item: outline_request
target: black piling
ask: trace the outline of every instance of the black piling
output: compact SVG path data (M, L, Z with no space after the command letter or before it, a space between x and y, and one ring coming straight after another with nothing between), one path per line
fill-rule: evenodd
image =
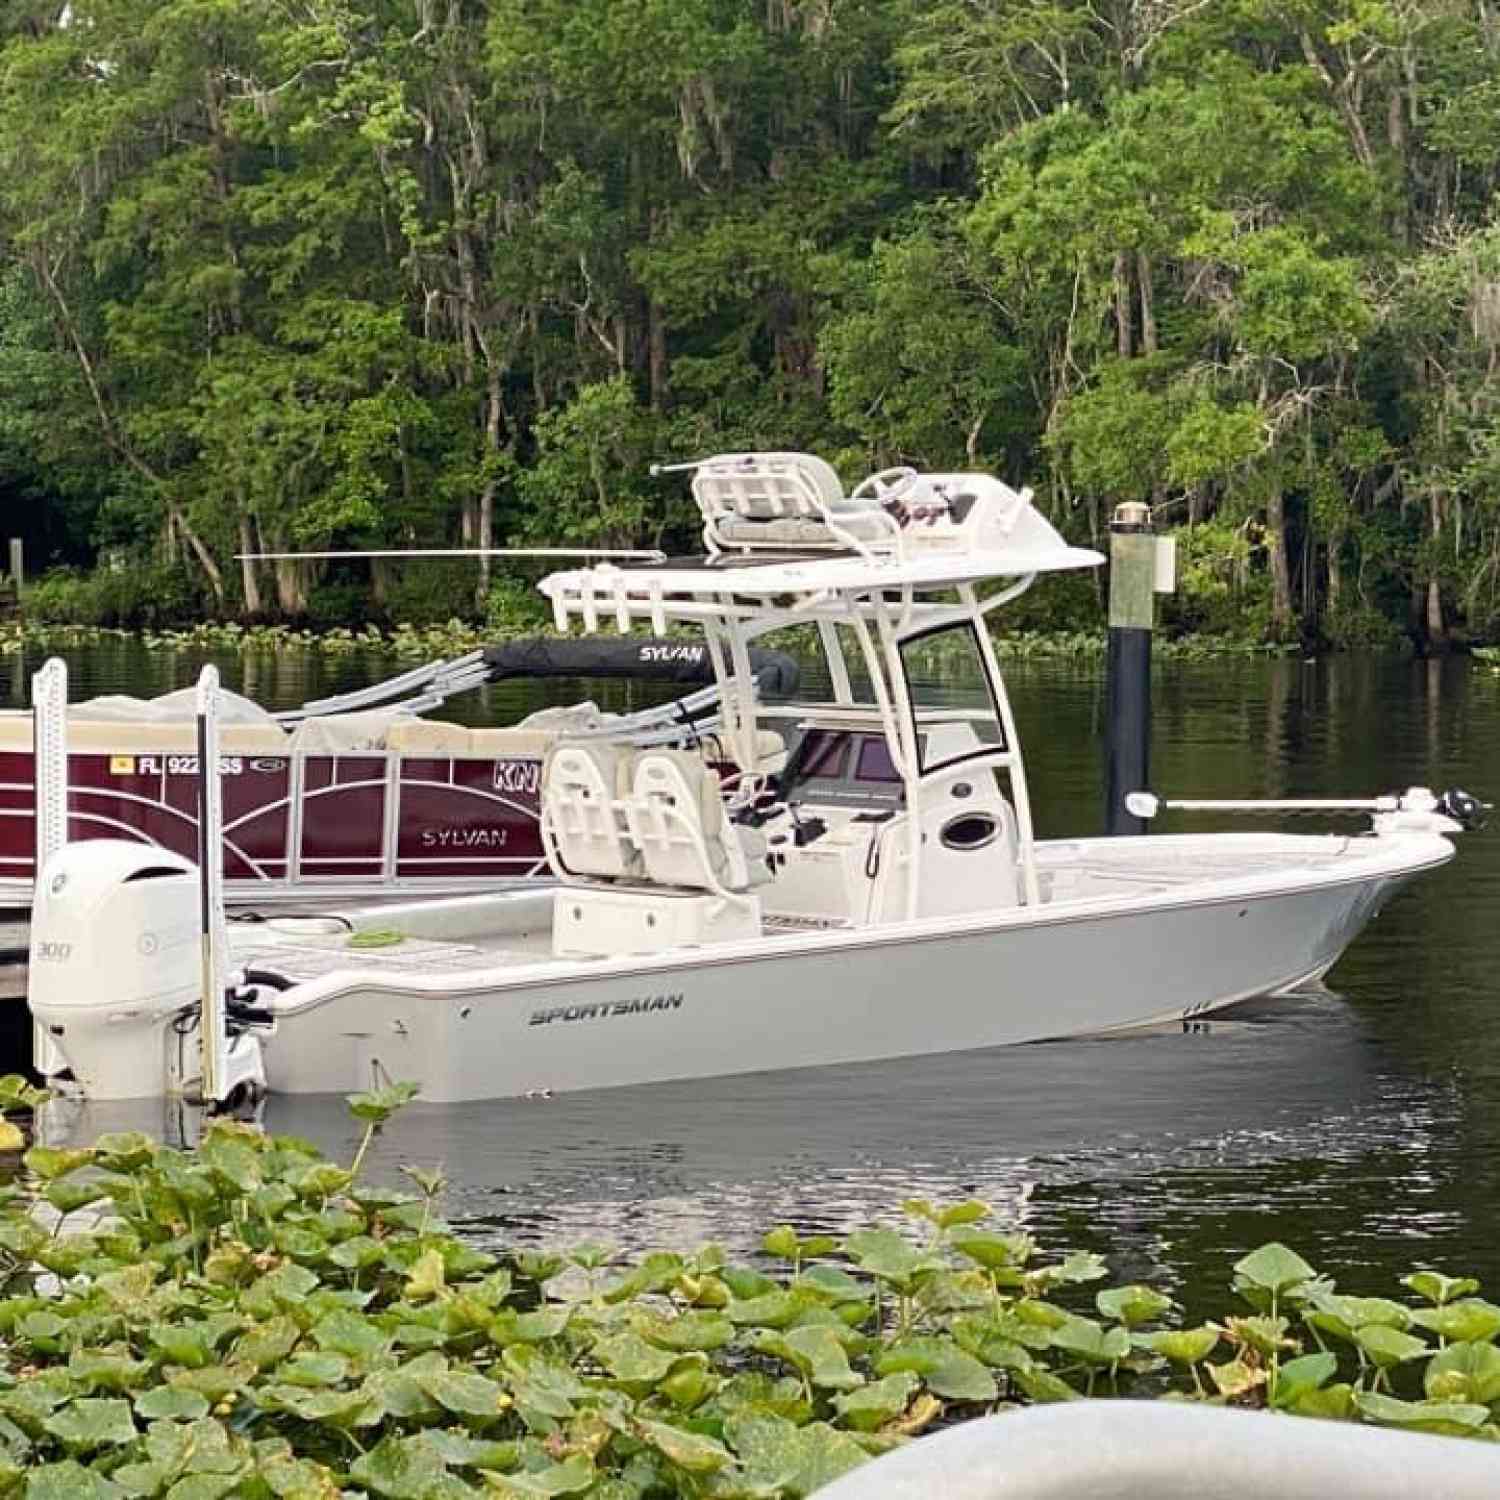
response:
M1156 566L1156 543L1148 504L1128 501L1116 507L1110 526L1110 565L1107 679L1105 830L1108 835L1140 834L1146 831L1147 821L1126 811L1125 798L1131 792L1149 790L1151 725L1150 688Z

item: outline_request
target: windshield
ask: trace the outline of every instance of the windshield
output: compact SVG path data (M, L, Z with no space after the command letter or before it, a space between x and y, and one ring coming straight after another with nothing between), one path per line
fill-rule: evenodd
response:
M986 669L973 622L963 621L909 638L901 644L901 654L908 692L919 729L920 770L926 772L971 756L1006 747L995 697Z

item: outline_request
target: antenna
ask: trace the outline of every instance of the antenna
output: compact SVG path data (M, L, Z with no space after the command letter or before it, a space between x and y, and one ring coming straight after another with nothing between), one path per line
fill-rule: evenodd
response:
M297 552L283 551L239 553L234 555L236 560L359 560L375 558L453 558L484 557L557 558L620 558L662 562L666 555L658 549L550 548L474 548L345 550Z

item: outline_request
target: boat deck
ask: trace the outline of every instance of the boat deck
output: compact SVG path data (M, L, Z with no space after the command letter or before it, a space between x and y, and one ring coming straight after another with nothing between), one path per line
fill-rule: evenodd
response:
M1204 835L1189 835L1185 840L1168 836L1038 844L1037 859L1045 900L1053 901L1162 890L1220 880L1326 869L1368 852L1369 842L1343 836L1227 835L1206 849Z

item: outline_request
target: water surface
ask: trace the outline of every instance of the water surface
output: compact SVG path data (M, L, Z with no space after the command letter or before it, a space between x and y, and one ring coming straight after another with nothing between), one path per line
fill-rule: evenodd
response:
M453 1107L413 1106L378 1145L375 1169L394 1174L399 1162L442 1163L451 1179L450 1218L489 1242L605 1239L627 1247L717 1239L747 1249L775 1222L828 1230L894 1212L904 1197L980 1195L1050 1244L1101 1250L1119 1275L1170 1283L1195 1310L1218 1309L1230 1262L1259 1241L1282 1238L1362 1292L1390 1291L1393 1277L1418 1264L1478 1274L1500 1294L1500 1246L1492 1229L1500 1203L1500 830L1465 838L1458 859L1393 902L1313 995L1248 1007L1194 1035L1177 1032ZM1153 779L1158 793L1185 796L1363 796L1420 783L1500 794L1500 675L1475 662L1335 659L1157 664ZM1093 665L1020 663L1009 674L1043 836L1099 831L1102 679ZM277 708L366 681L390 662L288 655L219 659L226 682ZM108 690L152 694L192 683L203 658L106 645L71 653L74 698ZM561 682L495 685L450 706L451 716L489 724L590 691L613 707L638 706L655 690ZM267 1123L348 1153L357 1134L336 1100L271 1101ZM181 1125L159 1105L92 1111L75 1123L80 1133L132 1123L175 1134ZM20 700L19 677L40 662L9 657L0 670L0 696ZM1304 830L1333 825L1302 819L1266 824ZM1164 829L1226 825L1175 818Z

